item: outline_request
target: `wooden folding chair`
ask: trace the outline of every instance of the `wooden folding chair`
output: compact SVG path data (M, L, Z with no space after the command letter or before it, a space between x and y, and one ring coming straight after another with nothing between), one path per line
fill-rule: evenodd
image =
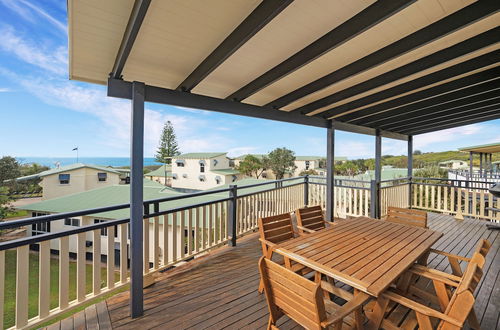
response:
M284 315L286 315L307 329L326 329L333 325L335 329L341 329L344 323L350 327L354 324L354 319L349 315L355 312L361 312L362 304L371 297L364 293L359 293L351 300L346 303L341 307L330 300L326 300L319 283L313 282L289 270L266 258L262 257L259 261L259 268L264 287L270 315L267 329L278 329L276 325L278 320Z
M434 249L430 249L430 253L433 253L445 256L448 260L452 271L452 274L459 277L463 276L462 270L460 266L460 261L463 261L467 263L471 262L471 258L468 258L438 250ZM491 247L491 243L485 239L479 241L474 253L480 253L485 259Z
M258 219L259 231L263 256L272 260L273 254L273 250L277 244L285 242L298 236L294 229L290 213L282 214ZM298 263L294 263L291 267L292 271L298 272L303 275L312 272L312 270ZM259 287L259 292L263 293L263 284L261 280Z
M404 295L392 288L389 289L375 302L366 306L365 311L370 319L369 326L372 328L399 329L413 329L418 325L420 329L431 329L436 328L444 330L449 329L461 329L465 321L472 312L475 300L473 293L482 276L482 270L476 262L477 259L473 257L466 270L464 275L459 282L442 277L436 277L431 273L427 274L436 283L440 283L447 291L450 287L454 289L452 296L445 295L439 299L438 303L442 311L431 308L420 302L416 301L412 295ZM400 315L407 315L405 319L398 322L401 326L401 328L390 320L398 318L393 313ZM482 256L476 254L475 257L482 258ZM422 299L423 303L430 300Z
M297 228L300 233L312 233L319 230L323 229L332 224L325 220L324 217L322 208L318 205L319 206L314 206L297 209L295 213L297 218Z
M389 206L387 211L387 215L386 220L391 222L420 227L427 228L427 212L419 210L402 208L395 207Z

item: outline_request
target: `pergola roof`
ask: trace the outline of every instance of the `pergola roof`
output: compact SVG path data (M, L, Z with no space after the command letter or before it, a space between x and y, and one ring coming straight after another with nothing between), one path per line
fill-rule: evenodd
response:
M488 144L475 146L460 148L459 147L459 151L465 152L486 153L500 153L500 143L491 143L493 144Z
M241 0L192 0L188 1L174 0L153 1L147 0L69 0L70 79L109 85L107 95L131 99L131 81L146 83L145 101L169 104L324 127L328 127L332 119L335 128L370 134L378 130L384 135L397 138L494 119L500 118L500 52L499 1L495 0L378 0L294 0L273 1Z

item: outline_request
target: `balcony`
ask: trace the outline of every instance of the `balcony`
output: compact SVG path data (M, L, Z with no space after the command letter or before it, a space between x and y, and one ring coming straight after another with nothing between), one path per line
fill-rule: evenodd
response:
M326 205L326 179L322 177L300 177L283 180L203 192L192 195L145 201L143 206L143 257L146 262L143 269L145 286L144 297L145 315L135 319L129 318L129 292L124 292L103 300L104 298L122 291L129 282L129 256L133 253L128 236L128 219L112 220L60 232L49 233L0 243L0 287L4 288L12 269L6 269L5 255L16 254L15 291L15 302L4 298L0 309L5 327L25 328L39 326L68 313L76 313L69 318L57 322L62 328L100 323L102 327L171 326L175 328L199 327L230 328L242 327L255 328L266 325L267 309L264 298L257 294L258 274L256 263L261 252L256 233L258 218L292 211L304 205ZM487 271L477 292L478 300L477 312L484 327L489 329L496 321L495 303L500 297L495 283L498 275L500 238L497 231L486 229L485 222L500 222L500 217L488 207L498 207L500 202L484 188L454 180L421 178L402 178L394 180L376 182L336 179L333 191L334 201L334 216L343 218L374 215L378 208L381 218L385 215L388 206L411 207L430 211L430 228L443 232L445 236L436 244L437 248L461 255L470 255L479 239L486 238L493 244L493 250L489 253ZM62 220L68 217L129 208L127 204L97 209L18 220L0 224L1 229ZM191 204L173 209L169 207L169 201L188 198ZM51 280L50 264L57 262L57 289ZM444 269L447 265L440 256L431 260L431 265ZM39 283L37 288L29 287L30 279L39 277ZM32 258L37 259L38 272L29 267ZM208 201L192 203L202 196L210 197ZM52 291L57 295L57 306L53 306ZM107 228L107 236L100 235L103 228ZM92 270L86 274L88 266ZM291 320L287 325L293 327Z

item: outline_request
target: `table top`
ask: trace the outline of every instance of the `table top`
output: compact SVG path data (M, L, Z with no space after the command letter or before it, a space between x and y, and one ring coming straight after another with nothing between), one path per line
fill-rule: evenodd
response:
M377 297L437 241L443 234L428 229L416 227L363 217L341 221L323 230L295 238L278 245L274 250L277 253L371 295Z

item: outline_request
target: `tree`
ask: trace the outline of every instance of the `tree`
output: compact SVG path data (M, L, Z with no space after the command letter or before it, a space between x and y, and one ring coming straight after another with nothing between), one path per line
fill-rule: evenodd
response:
M299 176L312 175L318 175L317 171L313 169L308 169L310 170L304 170L299 173Z
M180 154L180 152L176 138L176 137L172 123L169 121L167 121L164 126L160 139L159 147L155 156L156 160L161 163L167 164L171 164L171 158Z
M10 202L14 200L9 196L9 188L0 186L0 221L7 217L7 216L12 210L11 205L10 207Z
M13 157L9 156L5 156L1 158L0 159L0 186L4 185L6 184L5 180L11 180L21 176L20 165L17 160Z
M352 176L358 174L359 170L358 166L353 162L351 161L347 161L334 167L334 172L339 175Z
M248 176L254 176L258 179L267 168L268 163L268 159L265 155L262 159L260 159L252 155L247 155L241 163L235 168L240 172Z
M282 179L285 174L292 174L296 167L294 163L295 159L294 152L286 148L277 148L268 154L269 161L269 167L273 172L277 180L278 179Z
M413 155L420 155L423 153L419 150L415 150L413 153Z

